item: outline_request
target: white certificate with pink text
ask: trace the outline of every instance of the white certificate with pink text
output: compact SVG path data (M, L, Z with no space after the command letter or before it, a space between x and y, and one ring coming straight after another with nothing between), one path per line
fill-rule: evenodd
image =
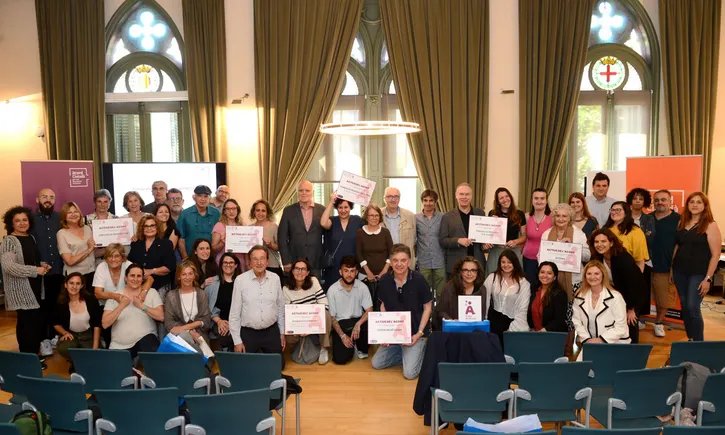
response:
M582 249L582 245L577 243L566 243L542 240L539 253L539 263L546 261L550 261L557 265L558 269L563 272L580 273L581 269Z

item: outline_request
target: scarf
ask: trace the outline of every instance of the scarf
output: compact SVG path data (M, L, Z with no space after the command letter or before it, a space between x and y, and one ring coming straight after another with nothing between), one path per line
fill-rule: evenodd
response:
M567 294L569 302L573 300L573 289L571 272L565 272L559 271L557 278L562 287L564 288ZM553 226L550 231L547 240L557 242L557 230L556 226ZM571 241L573 241L573 228L570 224L565 231L564 238L567 238Z

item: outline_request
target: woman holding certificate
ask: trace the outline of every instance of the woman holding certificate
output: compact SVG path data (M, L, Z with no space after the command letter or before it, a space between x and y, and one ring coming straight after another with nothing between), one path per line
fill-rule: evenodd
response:
M75 202L67 202L61 207L60 214L60 229L57 234L58 251L64 263L64 268L63 273L66 275L75 272L82 274L84 278L84 285L90 285L93 281L93 275L95 271L95 259L94 255L95 247L95 243L92 231L89 225L85 225L83 216L79 207Z
M519 259L520 264L522 260L521 248L526 241L526 218L523 212L517 209L515 202L509 190L503 187L499 187L495 192L495 198L492 211L491 209L488 215L494 217L507 218L506 246L496 246L485 244L483 248L488 250L488 254L486 266L486 275L490 274L495 271L498 263L498 258L504 249L508 249L514 252Z
M128 258L131 262L139 264L144 268L144 276L150 276L154 279L153 284L162 299L171 286L170 274L175 268L176 262L171 241L160 237L163 235L159 232L160 223L152 214L145 214L139 222L139 226L136 235L136 241L132 242L130 252Z
M506 249L501 254L498 261L496 271L488 276L483 284L488 294L488 317L491 332L497 334L503 345L503 331L529 331L527 316L530 299L530 286L524 275L523 270L515 253L511 249Z
M213 227L211 244L212 252L215 253L215 262L217 265L222 255L226 250L226 226L243 226L244 222L241 213L241 209L236 200L232 199L228 199L223 203L222 212L219 222ZM246 254L242 253L234 253L240 261L242 273L246 270Z
M638 343L638 336L639 332L638 321L639 312L643 300L649 296L649 287L646 286L643 274L632 257L624 248L618 237L608 229L602 229L594 232L589 240L592 258L602 262L606 268L607 274L614 288L618 290L625 300L627 311L627 323L629 330L629 335L633 343Z
M209 342L208 333L211 326L211 314L208 301L207 293L199 288L198 273L196 266L188 259L181 262L176 268L175 281L177 288L168 293L164 306L164 324L168 332L182 338L197 350L207 347Z
M644 232L635 223L632 217L629 205L623 201L617 201L612 204L610 208L610 217L602 228L607 228L618 237L624 247L633 257L641 271L644 271L645 262L649 260L649 253L646 238Z
M466 256L458 261L454 267L453 277L442 291L440 300L435 307L435 315L433 321L433 325L436 330L442 330L443 320L455 320L459 319L459 296L480 296L481 301L480 310L483 319L485 316L488 299L486 288L483 284L485 279L484 269L478 260L471 256Z
M605 267L601 262L595 260L588 263L584 269L584 280L575 298L573 313L573 321L576 330L577 340L580 344L589 343L630 343L627 324L626 304L621 294L612 288ZM581 353L579 359L584 358Z
M369 288L375 308L379 305L377 298L377 287L379 279L388 272L390 268L390 253L393 246L393 241L389 230L381 226L382 212L380 208L376 205L371 203L364 211L362 218L366 223L362 228L357 230L356 235L356 256L361 270L365 276L364 282Z
M323 263L324 267L323 282L325 293L329 287L340 279L339 269L342 258L346 256L354 256L356 249L356 233L362 226L362 219L358 216L350 214L354 204L344 199L337 198L336 193L332 192L330 200L321 218L320 225L326 230L324 234L324 254ZM337 210L338 216L330 216L333 208Z

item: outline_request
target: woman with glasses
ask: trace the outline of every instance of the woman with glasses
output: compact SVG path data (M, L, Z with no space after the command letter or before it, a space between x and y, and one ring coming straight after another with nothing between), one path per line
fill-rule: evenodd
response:
M143 268L144 276L151 276L153 279L153 284L163 302L167 291L171 288L171 277L170 275L176 266L176 259L173 252L173 246L171 241L163 238L159 231L160 223L157 218L149 214L145 214L139 222L139 226L136 235L136 241L131 243L131 249L128 257L130 262L140 264Z
M215 253L215 265L220 261L222 253L226 252L226 226L243 226L244 222L241 213L241 208L235 199L227 199L223 204L220 219L213 228L212 233L211 248L213 253ZM242 253L234 253L240 261L242 273L246 270L246 254Z
M644 271L645 262L649 260L649 255L646 238L644 232L635 223L632 217L629 205L623 201L617 201L612 204L610 208L610 216L603 228L610 229L619 239L622 243L625 249L632 255L641 271Z
M288 277L284 285L283 290L286 304L317 304L324 305L326 317L326 333L313 338L312 339L316 341L315 345L320 346L320 351L317 362L321 365L327 364L329 357L330 338L331 320L329 314L329 306L328 299L317 278L312 275L309 263L304 259L300 259L293 263L292 268L292 272ZM287 345L294 345L302 338L298 335L285 335Z
M434 327L438 330L442 330L443 320L457 320L459 317L459 296L480 296L480 306L475 308L480 310L482 320L486 318L486 307L488 300L486 289L483 284L485 279L484 271L482 266L478 260L471 256L466 256L456 262L452 279L448 283L442 292L440 301L435 305Z
M382 214L381 209L376 205L372 203L365 209L362 218L367 224L356 231L356 255L361 271L365 276L364 282L369 288L375 306L377 309L377 285L380 278L388 272L390 268L390 253L393 246L392 237L388 229L381 226Z
M280 279L280 283L284 281L284 273L282 268L277 237L278 231L278 225L274 222L275 218L270 204L265 199L259 199L252 204L249 217L253 221L253 225L263 227L263 246L267 248L269 258L267 270L277 274Z
M223 253L221 256L219 266L220 267L219 278L206 287L206 291L208 299L208 303L211 310L211 330L209 335L212 340L212 346L214 350L233 351L234 345L229 327L229 316L231 305L233 292L234 280L242 273L238 256L231 253Z
M567 320L568 300L566 292L558 281L557 277L559 272L556 264L546 261L539 265L538 281L540 285L537 291L532 294L532 298L528 315L528 322L532 331L543 332L568 332Z
M333 283L337 282L340 278L339 272L341 260L344 256L355 255L356 245L356 233L362 226L362 219L358 216L350 214L354 206L353 202L338 198L334 192L330 195L330 200L321 218L320 224L325 231L324 236L324 263L323 287L326 292ZM333 208L337 210L338 216L331 216Z

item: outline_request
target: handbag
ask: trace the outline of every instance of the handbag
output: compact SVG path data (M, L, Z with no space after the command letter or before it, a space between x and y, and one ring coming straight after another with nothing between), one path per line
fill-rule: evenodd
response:
M327 269L335 267L335 256L344 238L344 233L343 235L337 245L337 246L331 255L327 249L323 255L322 264L322 268Z

